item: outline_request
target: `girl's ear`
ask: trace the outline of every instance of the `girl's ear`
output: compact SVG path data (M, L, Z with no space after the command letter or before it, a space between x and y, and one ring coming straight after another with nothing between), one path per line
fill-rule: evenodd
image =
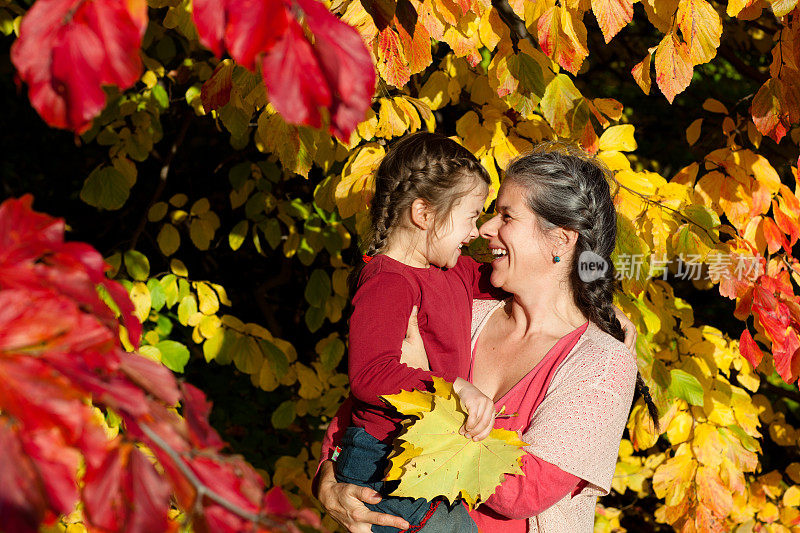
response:
M426 230L432 227L433 223L433 212L428 203L421 198L417 198L412 203L410 207L410 222L416 227L422 230Z

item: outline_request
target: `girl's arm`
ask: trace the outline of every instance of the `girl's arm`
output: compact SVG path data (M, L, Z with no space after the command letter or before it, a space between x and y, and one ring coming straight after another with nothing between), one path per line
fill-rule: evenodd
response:
M410 367L401 362L401 350L412 309L416 302L409 282L400 274L383 272L365 280L359 288L353 300L354 310L350 320L349 357L349 371L351 390L354 397L369 404L382 407L387 405L380 399L381 395L398 393L402 390L423 389L434 374L452 382L457 378L454 371L432 372Z

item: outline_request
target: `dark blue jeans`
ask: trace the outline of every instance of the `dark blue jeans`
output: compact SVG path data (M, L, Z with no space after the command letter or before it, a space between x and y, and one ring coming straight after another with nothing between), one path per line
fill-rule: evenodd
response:
M386 496L399 485L399 481L382 481L389 462L387 458L392 447L380 441L368 434L363 428L348 427L340 446L341 450L334 467L337 481L369 487L381 494L382 500L377 504L364 504L371 510L402 517L412 525L410 531L418 531L422 533L477 533L477 527L460 501L448 506L446 501L431 502L422 498L418 499ZM372 533L399 533L398 529L393 527L372 525ZM420 529L419 524L434 506L435 511Z

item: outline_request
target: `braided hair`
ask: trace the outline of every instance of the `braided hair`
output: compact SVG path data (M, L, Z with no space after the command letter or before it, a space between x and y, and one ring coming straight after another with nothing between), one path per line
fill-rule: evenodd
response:
M362 245L366 256L373 256L385 250L395 228L406 222L404 215L418 197L423 200L432 208L437 226L448 219L452 210L460 199L468 194L477 183L490 184L489 174L471 152L453 140L440 134L425 132L419 132L405 136L394 144L381 162L375 174L375 191L370 205L371 228ZM358 266L351 272L349 280L352 293L356 288L364 263L360 261Z
M624 341L624 331L614 312L613 295L617 287L614 267L611 257L616 245L617 217L609 185L611 174L602 162L590 157L578 147L559 143L541 143L533 152L513 160L506 170L506 178L526 187L528 194L526 200L529 209L539 217L543 231L559 227L573 230L578 234L569 279L575 304L585 316L603 330L620 341ZM578 259L583 252L591 252L604 260L607 266L602 275L582 278ZM642 396L658 431L658 412L647 387L639 372L636 382L636 389Z

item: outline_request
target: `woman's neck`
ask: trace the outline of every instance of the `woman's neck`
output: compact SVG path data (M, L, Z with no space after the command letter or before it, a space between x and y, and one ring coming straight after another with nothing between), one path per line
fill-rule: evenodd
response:
M507 311L507 315L510 325L516 336L525 337L543 335L549 335L561 337L585 323L587 319L574 303L571 293L563 290L556 284L553 289L537 288L537 291L532 291L522 294L513 294Z

